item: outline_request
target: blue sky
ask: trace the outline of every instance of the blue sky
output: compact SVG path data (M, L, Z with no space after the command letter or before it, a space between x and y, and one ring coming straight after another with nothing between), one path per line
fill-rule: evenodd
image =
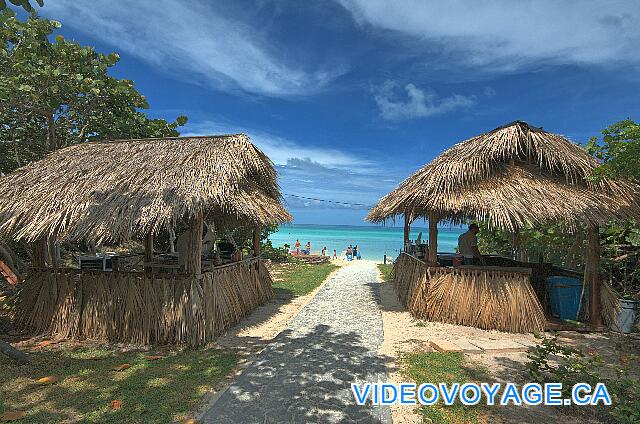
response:
M298 223L361 224L368 206L451 145L519 118L582 143L611 123L625 118L640 119L640 1L441 1L325 0L313 1L279 0L193 1L48 0L40 14L63 22L62 34L81 43L95 45L101 52L118 52L122 58L113 75L131 79L150 102L152 115L172 120L182 113L190 118L182 134L247 133L276 163L284 196ZM344 203L310 201L286 195L295 195Z

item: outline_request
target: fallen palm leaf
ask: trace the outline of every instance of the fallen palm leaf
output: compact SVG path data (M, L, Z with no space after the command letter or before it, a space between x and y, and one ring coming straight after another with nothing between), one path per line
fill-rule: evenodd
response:
M11 421L19 420L23 418L27 415L24 411L9 411L7 412L2 413L4 414L0 414L0 421L6 422Z
M111 400L111 405L112 409L116 410L120 410L122 406L122 401L120 400L113 400L112 402Z
M144 358L145 359L149 361L153 361L158 360L164 358L163 356L157 355L145 355Z
M37 344L34 348L37 349L41 349L52 344L53 343L49 340L45 340Z
M45 376L47 377L43 377L37 380L37 383L40 385L51 385L56 383L60 380L55 376Z
M198 420L197 420L193 418L189 418L184 421L184 424L198 424Z
M131 365L127 363L117 366L112 368L113 371L123 371L131 367Z

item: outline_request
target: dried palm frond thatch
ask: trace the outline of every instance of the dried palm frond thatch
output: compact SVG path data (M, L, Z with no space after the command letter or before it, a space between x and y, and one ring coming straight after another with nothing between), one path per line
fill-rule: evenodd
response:
M394 269L394 284L400 300L416 318L502 331L523 333L544 330L545 318L542 307L531 285L527 274L513 270L486 270L458 268L454 269L431 267L411 256L403 253L399 256Z
M400 184L395 190L383 197L367 216L368 220L378 222L406 213L413 217L426 216L431 212L440 218L458 222L470 219L485 221L490 225L513 231L527 223L537 224L545 222L560 221L570 225L576 221L600 223L615 217L625 218L640 215L639 195L640 191L637 185L627 182L604 179L594 182L590 180L598 163L585 149L563 137L532 126L524 122L517 121L470 139L453 146Z
M261 261L253 259L203 273L200 278L184 275L119 272L90 272L73 269L33 269L22 285L17 307L16 322L19 329L29 334L47 334L57 338L88 339L139 344L175 344L196 347L210 341L235 324L243 317L273 296L271 277Z
M230 135L94 142L75 145L49 154L42 160L28 165L0 178L0 233L15 239L32 241L43 238L109 240L119 241L158 232L170 223L193 217L200 213L222 220L240 221L257 225L287 221L292 218L281 205L275 170L270 160L243 134Z

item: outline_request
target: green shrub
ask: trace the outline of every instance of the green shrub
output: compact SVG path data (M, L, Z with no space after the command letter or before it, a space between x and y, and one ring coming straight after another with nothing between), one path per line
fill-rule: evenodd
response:
M623 359L621 365L607 365L598 354L586 354L578 349L560 345L556 338L542 337L542 341L538 346L530 348L527 356L529 360L527 366L529 375L533 381L542 384L549 382L561 382L563 386L563 393L565 397L569 396L573 385L579 382L589 383L592 387L599 382L604 383L612 397L613 405L607 408L599 407L600 412L606 413L621 423L640 423L640 380L629 374L631 363L638 358L634 355L629 355ZM616 377L607 377L614 374Z

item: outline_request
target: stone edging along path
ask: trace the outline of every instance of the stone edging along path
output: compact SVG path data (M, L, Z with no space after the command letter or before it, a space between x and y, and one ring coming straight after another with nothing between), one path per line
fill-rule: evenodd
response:
M209 423L262 423L346 422L391 423L391 415L388 408L356 405L351 390L351 383L382 382L386 380L385 359L377 353L383 341L382 318L376 298L379 287L376 264L363 260L343 267L333 274L313 298L275 339L260 353L256 359L202 416L202 421Z

